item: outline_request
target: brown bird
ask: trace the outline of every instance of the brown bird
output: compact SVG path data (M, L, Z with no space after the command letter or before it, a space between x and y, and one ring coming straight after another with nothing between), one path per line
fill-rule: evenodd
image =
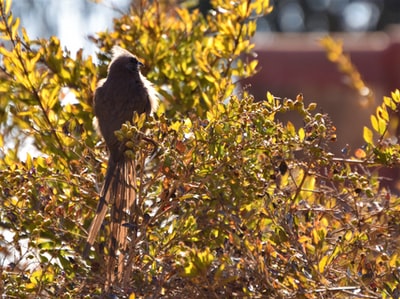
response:
M109 65L107 78L100 81L94 95L94 110L100 132L104 139L109 151L109 159L104 184L102 188L96 214L89 229L84 255L86 257L94 242L110 206L111 206L111 236L109 246L109 255L107 267L107 281L112 283L117 251L119 251L118 266L118 273L123 272L124 254L127 242L127 227L129 223L129 212L136 201L135 182L134 177L135 171L134 162L123 154L126 150L125 142L117 140L115 131L120 130L123 123L132 120L134 112L150 114L156 110L158 104L152 84L140 73L141 62L131 53L115 45L113 49L113 58Z

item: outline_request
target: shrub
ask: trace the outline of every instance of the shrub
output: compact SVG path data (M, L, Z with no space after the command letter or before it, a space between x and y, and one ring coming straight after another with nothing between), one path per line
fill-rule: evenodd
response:
M371 118L371 127L364 129L365 148L355 157L339 158L329 152L328 145L336 139L335 128L327 115L316 112L316 103L306 104L301 94L294 100L276 98L268 92L265 99L255 99L239 86L240 79L255 74L257 61L250 59L253 47L250 38L255 30L255 16L269 12L268 1L211 1L214 9L205 15L179 7L166 7L156 1L132 8L129 14L115 20L113 31L99 34L95 41L101 51L99 69L80 50L74 59L69 52L62 50L56 36L46 40L30 40L10 11L10 1L0 1L2 38L8 41L9 49L0 46L2 57L0 85L2 107L1 122L3 152L0 159L1 203L1 227L5 233L0 240L2 256L1 291L7 297L71 298L100 296L104 285L101 252L108 234L106 224L89 262L81 259L87 228L93 216L99 189L105 173L105 149L92 127L92 97L97 81L96 72L104 76L110 48L116 43L140 55L148 68L147 76L154 82L164 100L158 115L151 119L138 116L116 133L133 141L129 152L137 166L137 202L127 263L133 267L126 284L113 289L114 294L122 298L151 297L177 298L181 297L330 298L362 297L367 298L398 298L399 222L400 201L396 195L380 187L377 169L381 166L398 166L398 145L386 134L390 120L400 101L399 90L385 99ZM291 111L297 112L305 124L297 129L291 122L281 123L276 115ZM30 138L40 154L20 159L21 146ZM63 102L66 93L74 93L77 101Z

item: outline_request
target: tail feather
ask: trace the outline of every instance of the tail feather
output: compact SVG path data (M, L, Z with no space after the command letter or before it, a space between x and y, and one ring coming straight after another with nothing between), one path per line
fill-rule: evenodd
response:
M116 172L117 164L110 159L107 170L104 183L101 191L100 196L99 202L97 208L96 214L90 226L86 243L83 255L85 259L87 257L91 247L92 247L97 236L104 221L104 219L107 213L109 204L112 203L112 199L111 195L110 188L113 184Z
M131 213L134 209L134 205L136 200L136 183L135 162L127 158L123 158L116 162L109 165L97 210L89 231L84 256L88 253L95 240L103 222L108 210L108 206L111 205L111 224L110 229L111 235L109 239L108 250L108 256L106 259L106 285L112 285L116 278L120 283L126 276L130 274L130 270L125 267L126 254L128 250L128 231L132 220ZM116 266L118 268L117 277L115 275Z
M132 218L131 211L133 211L136 200L136 188L135 165L134 160L126 160L121 166L118 172L119 177L118 182L115 187L116 192L115 197L115 203L112 208L111 213L111 230L112 236L110 246L110 256L115 256L118 251L118 281L122 281L124 275L128 275L130 273L129 269L125 269L125 261L128 250L128 232ZM116 267L110 263L111 270Z

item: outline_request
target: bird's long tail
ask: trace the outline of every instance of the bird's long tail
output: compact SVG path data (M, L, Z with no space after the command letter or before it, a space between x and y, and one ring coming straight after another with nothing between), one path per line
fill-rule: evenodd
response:
M135 164L133 160L127 159L122 163L118 163L116 169L117 178L111 188L114 196L115 201L111 209L111 226L110 255L110 260L107 273L111 282L115 279L111 276L114 272L116 261L118 266L117 278L119 282L122 282L124 276L129 277L130 272L129 269L125 269L126 254L128 253L128 232L133 221L132 219L133 215L131 213L135 210L134 206L136 202L136 179Z
M94 242L103 223L109 207L111 204L111 222L110 229L111 235L108 243L106 257L106 285L112 285L116 279L121 283L124 276L131 272L124 268L126 258L128 238L128 232L131 220L131 211L133 211L136 199L136 178L135 165L134 161L125 157L116 162L110 157L105 181L100 195L100 199L96 213L89 230L85 251L86 256ZM114 274L117 267L117 275Z

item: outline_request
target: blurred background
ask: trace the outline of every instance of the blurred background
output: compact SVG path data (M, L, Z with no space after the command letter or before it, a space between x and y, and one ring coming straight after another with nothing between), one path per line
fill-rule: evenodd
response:
M86 54L92 55L96 49L92 43L88 40L88 35L93 35L97 32L106 30L107 28L112 29L112 19L123 13L128 12L131 0L106 0L102 1L92 0L13 0L12 5L12 10L15 16L21 18L21 25L25 27L30 38L47 38L53 35L59 37L61 44L65 46L73 53L82 48Z
M362 146L362 128L369 123L369 116L381 102L384 95L388 95L397 88L400 88L400 1L396 0L274 0L275 9L271 14L259 21L258 32L255 38L256 49L260 62L261 70L251 83L253 93L260 97L266 85L274 95L292 97L301 92L307 100L318 102L320 109L331 116L338 129L338 141L332 147L337 154L344 145L350 144L353 149ZM348 78L338 71L337 66L327 60L325 51L320 44L320 39L330 33L335 39L343 41L344 49L360 73L362 78L373 94L374 101L366 101L364 96L360 94L350 86Z
M272 14L258 20L258 31L254 39L260 67L257 75L244 83L257 99L262 100L265 96L267 90L279 97L295 98L298 93L303 93L306 102L317 102L319 111L330 115L337 129L338 140L332 144L332 151L342 156L341 148L350 148L350 154L363 145L362 132L363 126L370 124L369 116L381 102L384 95L388 95L400 86L400 0L271 0L274 7ZM89 40L88 36L112 27L112 18L128 11L131 0L92 0L13 0L13 13L20 18L22 25L26 27L30 38L58 36L62 44L74 53L81 47L86 55L93 55L96 49ZM365 101L365 96L350 86L348 78L338 71L338 67L327 59L325 50L320 45L320 39L328 34L343 41L344 48L359 71L364 81L373 94L374 101ZM179 1L194 4L205 13L212 8L210 1L201 0L197 1ZM392 170L389 176L398 178ZM291 115L282 117L289 119Z
M260 22L259 30L265 31L282 32L335 32L340 31L355 32L378 31L385 30L389 24L395 24L400 22L400 1L396 0L272 0L275 10Z

